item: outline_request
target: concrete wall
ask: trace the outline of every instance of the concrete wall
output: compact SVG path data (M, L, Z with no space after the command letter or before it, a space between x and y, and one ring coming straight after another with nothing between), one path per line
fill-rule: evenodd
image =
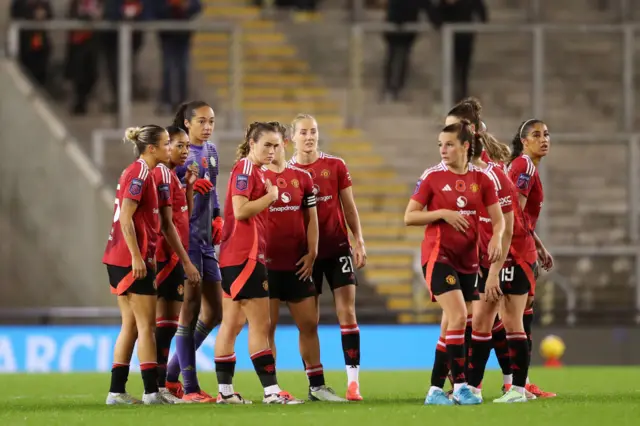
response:
M115 304L109 293L106 271L101 261L112 218L114 194L110 188L105 188L99 175L46 103L42 100L12 62L0 59L0 92L2 96L0 107L0 218L2 272L0 276L0 307L69 306L102 306Z

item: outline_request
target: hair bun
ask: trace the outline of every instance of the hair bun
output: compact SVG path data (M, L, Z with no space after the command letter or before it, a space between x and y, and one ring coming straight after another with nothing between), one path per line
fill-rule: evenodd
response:
M134 143L136 142L139 136L142 129L139 127L131 127L126 129L125 133L125 137L130 141Z

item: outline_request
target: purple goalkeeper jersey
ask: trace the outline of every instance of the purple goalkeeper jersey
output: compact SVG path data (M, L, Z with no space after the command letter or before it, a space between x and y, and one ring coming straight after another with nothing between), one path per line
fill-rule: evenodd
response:
M212 246L212 220L216 211L219 215L219 203L217 189L217 179L219 171L218 160L218 154L214 144L208 141L201 145L190 145L190 151L185 165L175 169L177 174L184 185L184 178L187 166L195 162L199 168L199 179L208 179L213 185L213 189L210 193L203 195L194 192L194 206L192 214L190 218L190 245L195 244L202 246Z

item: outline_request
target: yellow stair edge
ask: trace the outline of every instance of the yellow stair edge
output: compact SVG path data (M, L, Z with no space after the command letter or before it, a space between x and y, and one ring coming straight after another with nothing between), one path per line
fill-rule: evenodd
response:
M411 284L381 284L375 286L375 291L380 295L402 295L411 296L413 290Z
M259 44L268 43L284 43L286 39L285 35L280 32L243 32L242 39L244 43L255 43ZM206 43L229 43L233 36L228 32L208 32L200 31L194 35L194 44L199 45Z

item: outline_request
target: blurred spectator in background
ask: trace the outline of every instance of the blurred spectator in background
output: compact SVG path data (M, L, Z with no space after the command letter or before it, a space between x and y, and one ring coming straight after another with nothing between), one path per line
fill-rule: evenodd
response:
M384 79L383 100L398 100L400 93L405 86L409 67L411 50L415 41L416 31L403 31L401 32L386 32L384 36L387 46L386 56L384 68ZM398 25L398 29L403 24L418 22L420 10L424 10L432 24L438 29L440 25L440 19L436 10L430 0L387 0L386 21Z
M72 82L74 95L72 114L83 115L87 113L87 102L97 80L98 52L101 45L98 36L92 31L79 30L68 32L67 53L65 71L65 76ZM103 5L101 0L70 0L68 16L71 19L90 20L101 20L103 15Z
M151 0L104 0L104 19L108 21L140 21L149 19L152 12ZM117 31L107 31L102 33L103 51L107 73L113 98L109 110L113 112L117 111L118 98L119 60L119 43ZM140 31L134 31L132 37L132 88L134 100L144 97L144 91L141 86L142 82L136 70L137 60L138 54L143 44L143 33Z
M474 44L475 33L456 33L454 36L454 102L457 102L468 96L468 82ZM439 9L440 14L444 23L464 23L473 22L476 17L482 22L488 22L488 17L487 10L483 0L440 0Z
M19 58L20 62L37 83L45 88L47 81L47 74L49 67L49 62L51 51L51 44L47 31L29 30L20 31L19 42ZM24 20L33 20L42 21L52 19L53 15L49 0L12 0L10 14L11 19Z
M188 98L188 77L190 57L190 49L191 31L167 31L158 33L162 51L162 87L160 95L158 113L162 115L172 114L179 105ZM152 0L155 6L152 17L159 20L189 20L195 17L202 9L201 0Z

